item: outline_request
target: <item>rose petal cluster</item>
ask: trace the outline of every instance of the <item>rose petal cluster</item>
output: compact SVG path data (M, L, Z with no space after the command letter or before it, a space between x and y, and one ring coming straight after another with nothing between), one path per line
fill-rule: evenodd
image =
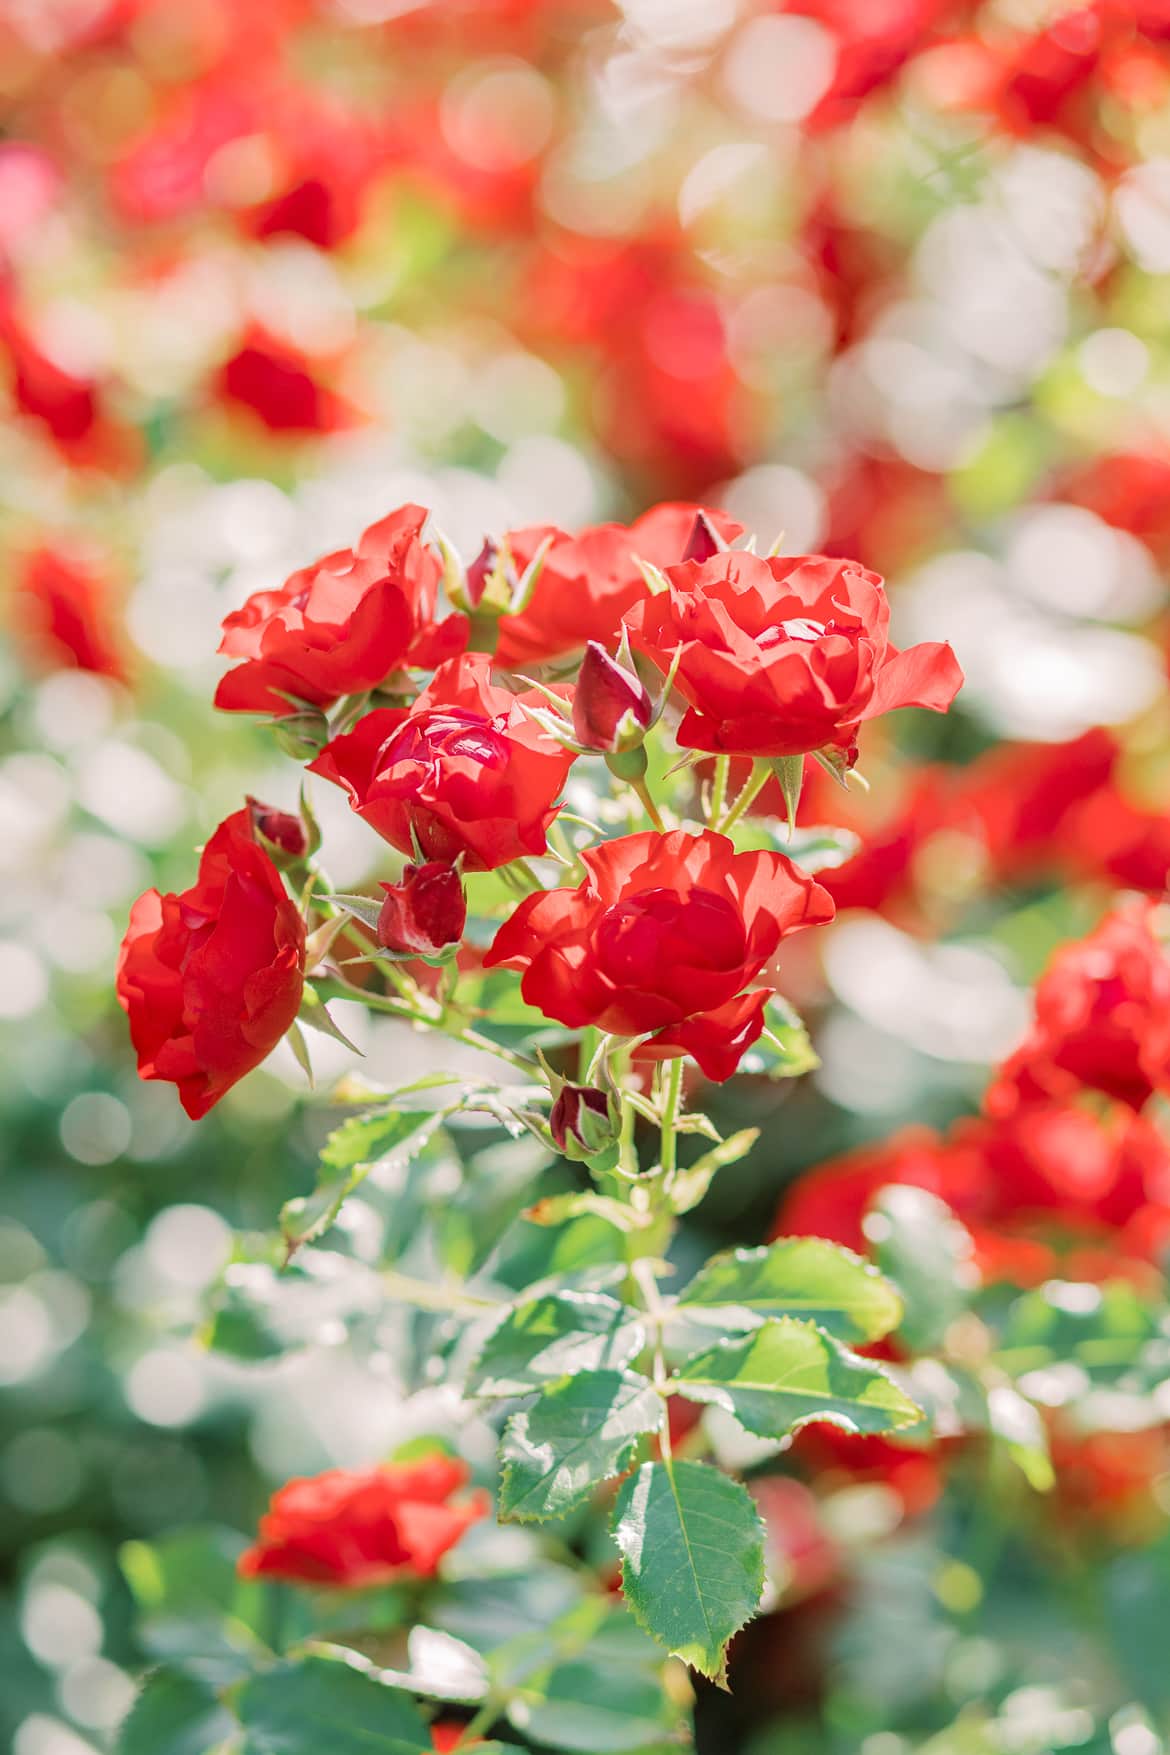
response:
M833 905L822 887L783 856L772 852L736 852L730 838L708 831L695 835L676 830L667 834L641 833L606 842L581 854L587 876L576 889L554 889L525 898L497 934L484 965L522 970L521 993L530 1004L570 1027L594 1026L617 1035L649 1038L637 1048L642 1058L663 1059L690 1054L710 1079L726 1080L763 1029L765 1005L774 989L764 974L782 939L795 930L832 919Z
M296 1584L355 1589L368 1588L407 1576L419 1578L434 1576L440 1561L471 1525L485 1516L489 1505L484 1493L462 1494L470 1474L465 1463L438 1451L406 1462L385 1464L362 1470L334 1469L313 1477L291 1480L277 1491L260 1523L257 1540L241 1557L238 1568L243 1576L277 1579Z
M564 658L593 640L609 648L617 643L623 618L649 592L639 560L662 569L683 560L699 519L728 543L743 533L743 527L724 513L681 502L667 502L654 507L628 526L615 523L586 528L573 537L546 525L508 534L507 543L517 571L522 573L543 541L553 538L529 605L520 613L503 617L499 624L498 663L511 669Z
M355 548L336 551L293 573L280 589L255 593L224 621L220 652L240 661L220 682L214 701L222 710L292 715L296 700L327 708L343 697L373 689L408 666L430 667L460 651L466 641L467 625L460 615L435 621L441 565L435 551L421 539L428 511L408 503L366 529Z
M677 735L682 746L718 753L781 757L832 748L853 756L861 723L900 707L921 706L944 712L962 684L962 673L948 644L927 642L900 652L888 641L889 608L882 579L853 562L817 556L763 558L733 549L706 560L665 569L669 588L634 605L626 619L632 644L666 673L678 657L675 686L689 704Z
M541 854L573 756L538 724L527 709L544 701L533 692L517 695L491 682L491 662L484 654L465 654L442 665L409 709L375 709L325 747L309 769L347 790L354 811L392 845L409 856L451 864L461 854L468 871L491 870L524 856Z
M1115 910L1087 937L1059 949L1035 989L1035 1019L1028 1037L1005 1063L987 1093L985 1105L989 1114L1003 1117L1032 1102L1073 1098L1081 1089L1095 1090L1138 1111L1156 1091L1170 1091L1170 958L1155 931L1155 908L1150 902L1138 902Z
M274 864L256 838L252 805L225 819L204 849L194 885L177 895L149 890L135 902L118 960L116 994L127 1015L141 1078L175 1083L184 1110L193 1120L203 1116L277 1045L297 1017L305 981L305 925Z

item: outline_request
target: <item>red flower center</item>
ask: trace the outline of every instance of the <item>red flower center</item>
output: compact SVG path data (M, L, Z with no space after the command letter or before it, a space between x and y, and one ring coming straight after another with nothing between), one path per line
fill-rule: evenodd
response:
M387 766L406 761L425 763L467 760L481 767L503 769L509 764L508 740L496 730L487 718L469 711L456 709L426 714L401 726L385 746L381 766Z
M596 933L597 956L602 971L616 986L651 990L670 985L680 966L716 971L731 971L742 965L746 952L745 928L738 912L726 898L698 887L685 896L660 887L640 893L610 907L601 918Z

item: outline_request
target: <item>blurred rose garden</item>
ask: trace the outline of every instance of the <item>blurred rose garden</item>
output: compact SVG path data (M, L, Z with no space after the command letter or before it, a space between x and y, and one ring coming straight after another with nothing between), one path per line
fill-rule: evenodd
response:
M0 1542L0 1743L18 1755L686 1755L1164 1755L1170 1747L1170 588L1170 0L0 0Z

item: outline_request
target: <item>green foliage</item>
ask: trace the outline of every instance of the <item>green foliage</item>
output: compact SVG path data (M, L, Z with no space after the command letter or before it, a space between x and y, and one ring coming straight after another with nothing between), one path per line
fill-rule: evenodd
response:
M148 1674L119 1732L115 1755L204 1755L226 1741L237 1726L210 1686L182 1672L161 1668Z
M519 1304L492 1331L469 1369L466 1391L476 1396L503 1397L522 1395L569 1372L620 1370L643 1348L646 1330L635 1312L605 1293L568 1290Z
M945 1204L930 1192L904 1184L885 1189L873 1206L865 1224L880 1266L898 1286L905 1305L899 1333L914 1351L929 1351L941 1342L954 1319L968 1307L977 1282L971 1260L974 1248L969 1234Z
M393 1159L404 1164L421 1151L458 1104L458 1094L448 1109L420 1113L389 1106L350 1118L331 1134L320 1156L317 1180L312 1194L287 1201L281 1211L281 1228L290 1252L320 1236L334 1222L347 1196L358 1186L375 1164Z
M1143 1298L1128 1281L1114 1281L1102 1286L1053 1281L1015 1301L1009 1314L997 1358L1000 1365L1016 1378L1057 1369L1068 1392L1060 1399L1071 1400L1097 1385L1141 1395L1165 1380L1170 1370L1170 1319L1164 1309Z
M244 1731L242 1755L322 1755L372 1755L421 1755L432 1748L427 1726L411 1696L378 1680L374 1672L355 1658L338 1653L334 1656L311 1656L277 1666L252 1678L238 1695L237 1709Z
M580 1371L548 1386L533 1406L510 1416L499 1449L503 1468L499 1506L501 1517L537 1521L563 1514L607 1479L628 1467L639 1437L659 1429L665 1412L661 1395L641 1376L612 1370Z
M666 1460L645 1464L624 1483L613 1511L613 1529L622 1557L623 1594L640 1624L674 1654L725 1686L727 1643L757 1609L764 1584L763 1528L751 1497L742 1486L702 1463Z
M726 1339L688 1362L671 1382L688 1399L717 1405L732 1413L744 1428L762 1438L779 1439L814 1420L826 1420L848 1431L870 1434L896 1430L919 1422L922 1412L880 1366L851 1353L813 1323L784 1317L769 1320L742 1339Z
M844 1342L875 1341L898 1326L903 1308L896 1288L871 1265L853 1253L817 1238L786 1238L761 1248L732 1250L712 1257L679 1296L679 1314L696 1321L715 1322L727 1329L748 1329L774 1317L806 1316Z

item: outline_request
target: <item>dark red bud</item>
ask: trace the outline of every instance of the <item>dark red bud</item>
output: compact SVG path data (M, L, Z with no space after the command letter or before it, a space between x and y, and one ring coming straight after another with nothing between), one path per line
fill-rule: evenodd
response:
M705 512L700 510L697 515L681 559L684 563L691 561L703 562L726 550L729 546L720 535Z
M265 804L249 796L247 802L254 832L270 847L294 861L303 860L310 851L308 834L300 817Z
M395 884L382 883L385 899L378 919L377 936L380 946L397 953L419 956L435 956L461 939L466 920L466 902L459 872L438 860L418 865L407 865L399 882Z
M573 725L577 741L586 749L608 752L633 748L640 744L653 716L653 705L647 691L635 673L616 662L597 641L588 641L573 699Z
M550 1110L549 1126L554 1142L563 1155L578 1161L595 1156L613 1145L617 1138L619 1123L612 1100L601 1089L565 1083Z
M466 569L466 589L467 606L471 609L477 608L482 600L489 580L497 564L498 551L490 539L485 541L477 557Z

